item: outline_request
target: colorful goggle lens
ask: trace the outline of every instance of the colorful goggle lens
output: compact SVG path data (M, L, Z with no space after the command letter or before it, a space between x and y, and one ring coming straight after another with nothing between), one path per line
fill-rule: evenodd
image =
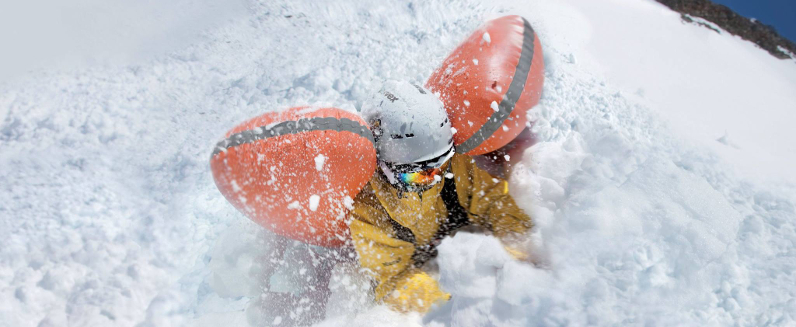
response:
M400 173L396 174L399 179L404 183L408 185L427 185L432 183L441 178L442 172L442 168L431 168L426 170L415 172Z

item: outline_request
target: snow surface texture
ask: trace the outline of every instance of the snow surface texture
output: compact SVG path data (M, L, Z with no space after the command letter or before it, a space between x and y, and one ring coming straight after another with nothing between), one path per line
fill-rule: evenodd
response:
M214 188L207 161L213 145L230 126L263 112L300 104L328 104L354 111L383 78L422 81L462 38L487 19L511 13L528 17L545 45L547 78L541 103L533 112L539 141L512 173L510 191L537 222L532 238L535 265L512 260L494 238L465 232L443 242L438 260L440 281L453 300L424 317L398 314L372 304L367 294L368 283L354 265L339 264L333 271L327 319L320 326L372 326L755 325L796 325L796 190L792 168L796 150L789 124L796 114L796 64L776 59L740 38L681 22L678 15L651 1L609 0L597 1L555 0L495 4L474 0L446 2L397 1L390 4L372 2L252 1L207 21L207 10L179 10L180 2L161 13L168 46L138 46L151 32L119 28L115 21L152 16L126 5L97 8L98 2L85 1L86 15L111 12L105 27L129 36L108 46L110 54L72 70L38 69L0 85L0 326L152 326L289 325L292 317L275 311L266 291L294 292L316 267L305 245L289 244L291 256L273 261L274 237L235 211ZM149 56L132 60L120 49L145 49ZM273 269L278 273L267 282L262 276Z

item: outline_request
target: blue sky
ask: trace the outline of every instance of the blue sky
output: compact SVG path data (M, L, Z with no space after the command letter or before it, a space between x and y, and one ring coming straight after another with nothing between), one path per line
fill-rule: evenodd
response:
M738 13L744 16L757 19L764 24L773 26L779 33L792 41L796 42L796 0L711 0L715 3L722 4L732 9Z

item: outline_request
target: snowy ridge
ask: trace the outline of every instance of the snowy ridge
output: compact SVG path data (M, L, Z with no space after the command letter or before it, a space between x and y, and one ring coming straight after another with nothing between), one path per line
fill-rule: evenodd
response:
M416 326L749 325L791 325L796 319L796 189L782 163L795 155L787 130L750 123L772 115L780 125L791 116L796 72L747 42L679 22L679 16L651 1L606 0L596 4L568 1L541 1L520 5L509 2L492 7L475 0L451 2L248 2L247 11L201 34L197 42L143 63L97 66L71 72L41 71L0 89L0 311L0 326L159 326L290 325L290 315L273 314L262 276L268 269L280 270L273 284L287 292L313 273L313 259L300 255L272 262L273 237L233 209L215 189L206 162L214 144L232 125L262 112L292 105L323 104L354 110L382 78L400 78L422 82L454 45L485 20L510 13L527 17L545 45L546 83L540 106L533 111L539 142L512 174L511 192L537 222L531 238L535 265L511 260L494 238L465 232L443 242L438 260L440 281L454 299L425 317L398 314L370 303L367 282L353 265L335 266L327 318L319 326ZM642 20L628 36L656 31L670 43L669 30L688 47L671 47L696 61L676 64L694 73L681 82L648 66L652 51L644 47L608 49L593 45L622 44L622 34L603 33L613 14ZM727 58L750 60L749 66L721 72L697 44L728 51ZM761 98L739 102L736 90L700 86L716 82L709 73L741 85L773 82L749 90ZM732 102L759 105L758 113L739 115L747 126L720 119L713 126L698 118L733 114ZM782 177L778 184L748 177L749 159L774 161L766 169L769 176ZM686 126L671 113L690 100L702 111ZM738 149L715 142L725 128ZM637 62L621 62L626 54L644 53ZM679 102L659 102L668 95L690 97ZM674 83L699 88L694 94L675 88ZM631 85L625 72L635 70L639 85ZM290 244L296 253L311 253L301 244ZM659 61L661 69L672 69L671 62ZM749 132L771 128L772 135ZM684 133L702 128L708 133Z

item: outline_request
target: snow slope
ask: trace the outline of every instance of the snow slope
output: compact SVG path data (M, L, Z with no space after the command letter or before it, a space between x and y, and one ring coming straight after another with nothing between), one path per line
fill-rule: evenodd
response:
M422 81L458 41L485 20L509 13L528 17L544 43L547 72L542 102L533 112L540 141L512 173L511 192L538 223L532 237L536 266L511 260L493 238L464 232L442 243L438 263L441 283L454 299L425 317L397 314L369 303L367 283L352 265L334 269L333 298L322 326L347 326L712 325L791 325L796 323L796 180L789 166L796 149L788 124L796 106L796 63L776 59L739 38L680 22L679 17L655 2L631 0L494 2L471 0L385 3L357 1L249 1L243 11L232 10L209 20L206 10L147 10L129 11L131 4L103 7L98 2L84 1L86 21L100 21L95 26L131 36L108 46L108 54L70 69L47 65L0 84L0 312L0 326L149 326L286 325L291 317L273 315L259 274L270 267L257 258L267 255L274 238L236 212L214 188L207 162L212 146L233 124L263 112L294 104L328 104L354 110L382 78L400 78ZM120 19L151 17L147 12L161 12L166 46L136 46L151 30L115 26L113 20L90 20L104 11ZM285 275L314 268L298 256L274 265ZM120 49L145 49L147 56L132 55ZM296 278L278 283L288 290ZM209 0L201 8L217 8Z

